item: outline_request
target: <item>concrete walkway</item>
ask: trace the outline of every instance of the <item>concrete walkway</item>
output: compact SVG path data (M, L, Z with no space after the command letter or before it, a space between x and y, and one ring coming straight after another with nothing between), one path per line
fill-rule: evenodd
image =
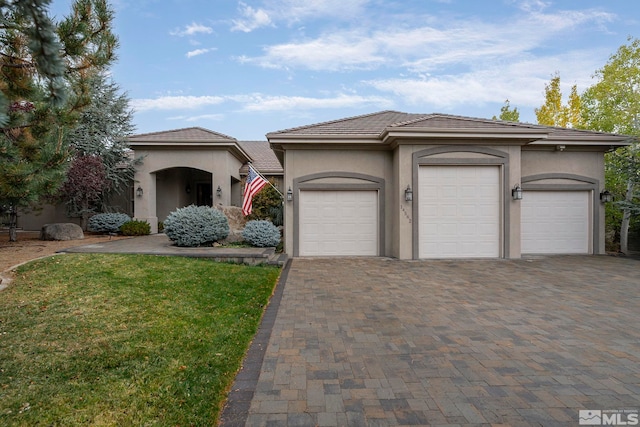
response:
M435 261L407 262L380 258L328 259L293 259L285 274L243 368L238 375L222 417L222 426L387 426L410 425L452 426L483 425L539 426L577 426L580 418L626 410L621 419L640 409L640 261L606 256L560 256L521 260Z

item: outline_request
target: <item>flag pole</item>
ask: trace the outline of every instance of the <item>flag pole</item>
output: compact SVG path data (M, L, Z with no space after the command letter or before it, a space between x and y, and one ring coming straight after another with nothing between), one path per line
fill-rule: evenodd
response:
M248 162L250 168L251 168L271 186L280 196L284 201L284 196L268 179L260 172L254 167L253 167L251 162Z

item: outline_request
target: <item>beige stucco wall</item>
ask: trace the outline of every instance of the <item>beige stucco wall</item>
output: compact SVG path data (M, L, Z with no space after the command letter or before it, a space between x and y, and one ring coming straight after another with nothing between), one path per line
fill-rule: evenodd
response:
M40 207L38 210L30 211L19 210L17 226L26 231L40 231L43 225L53 223L72 223L81 224L80 218L71 218L67 216L66 207L64 203L56 205L46 204ZM118 194L114 195L110 203L110 207L114 212L118 212L133 216L133 205L132 201L131 188L125 188Z
M598 221L597 227L598 239L598 247L593 248L594 254L605 254L605 209L603 204L599 203L599 192L603 190L605 181L604 162L604 153L600 151L582 150L570 147L562 151L558 151L553 148L543 149L531 147L524 147L522 154L522 177L543 174L569 174L581 176L597 180L598 187L591 196L595 199L594 205L597 212L592 212L592 218L597 213ZM543 183L561 185L572 185L571 180L551 180L539 181ZM573 182L574 185L580 182Z
M232 188L232 180L240 180L239 170L243 163L225 149L216 150L209 147L200 149L143 149L139 148L135 150L136 157L143 156L143 163L136 170L134 188L140 187L143 191L142 197L135 197L135 218L149 222L153 232L157 232L157 220L164 220L169 213L177 208L186 206L195 202L196 183L206 180L200 171L210 173L210 177L213 195L212 204L230 205L232 200L237 201L237 187ZM187 183L191 184L192 191L188 195L185 190ZM216 190L219 185L222 191L221 197L217 197ZM181 168L189 168L189 171Z
M385 223L393 214L389 202L392 198L392 158L390 152L384 151L346 150L347 149L321 150L289 149L285 151L285 166L284 189L294 188L293 179L322 172L354 172L384 179L385 183L384 191L386 195L385 200L380 201L384 206ZM298 195L294 193L294 202L286 202L285 213L285 228L284 235L286 252L291 256L293 255L294 239L294 212L293 205L297 203ZM385 227L385 249L381 256L391 256L390 240L391 227ZM333 184L340 183L354 184L357 180L346 179L329 179Z

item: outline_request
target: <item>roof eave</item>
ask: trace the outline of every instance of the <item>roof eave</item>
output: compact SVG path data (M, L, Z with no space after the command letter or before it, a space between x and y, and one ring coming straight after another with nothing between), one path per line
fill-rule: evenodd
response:
M136 146L141 149L146 147L151 148L171 148L175 149L196 148L219 149L228 151L243 163L254 160L253 159L236 141L209 141L203 142L193 142L195 141L183 142L170 141L162 142L157 141L139 142L130 142L129 146L135 150Z
M393 128L384 130L381 136L383 142L390 144L399 139L491 139L515 141L525 144L535 141L547 139L550 133L535 129L518 129L520 130L506 129L502 130L498 129L451 128L417 128L405 129Z
M311 144L315 143L330 144L340 144L344 143L355 144L380 144L380 140L377 135L369 134L365 135L351 134L276 134L267 134L266 137L270 144L280 146L283 144Z

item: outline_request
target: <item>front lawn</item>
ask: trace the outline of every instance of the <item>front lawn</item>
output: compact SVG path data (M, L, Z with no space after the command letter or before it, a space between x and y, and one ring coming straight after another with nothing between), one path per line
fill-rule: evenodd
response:
M280 273L279 268L216 263L202 259L137 255L72 254L56 256L30 263L20 268L13 284L0 293L0 426L60 425L168 426L215 425L220 408L257 326Z

